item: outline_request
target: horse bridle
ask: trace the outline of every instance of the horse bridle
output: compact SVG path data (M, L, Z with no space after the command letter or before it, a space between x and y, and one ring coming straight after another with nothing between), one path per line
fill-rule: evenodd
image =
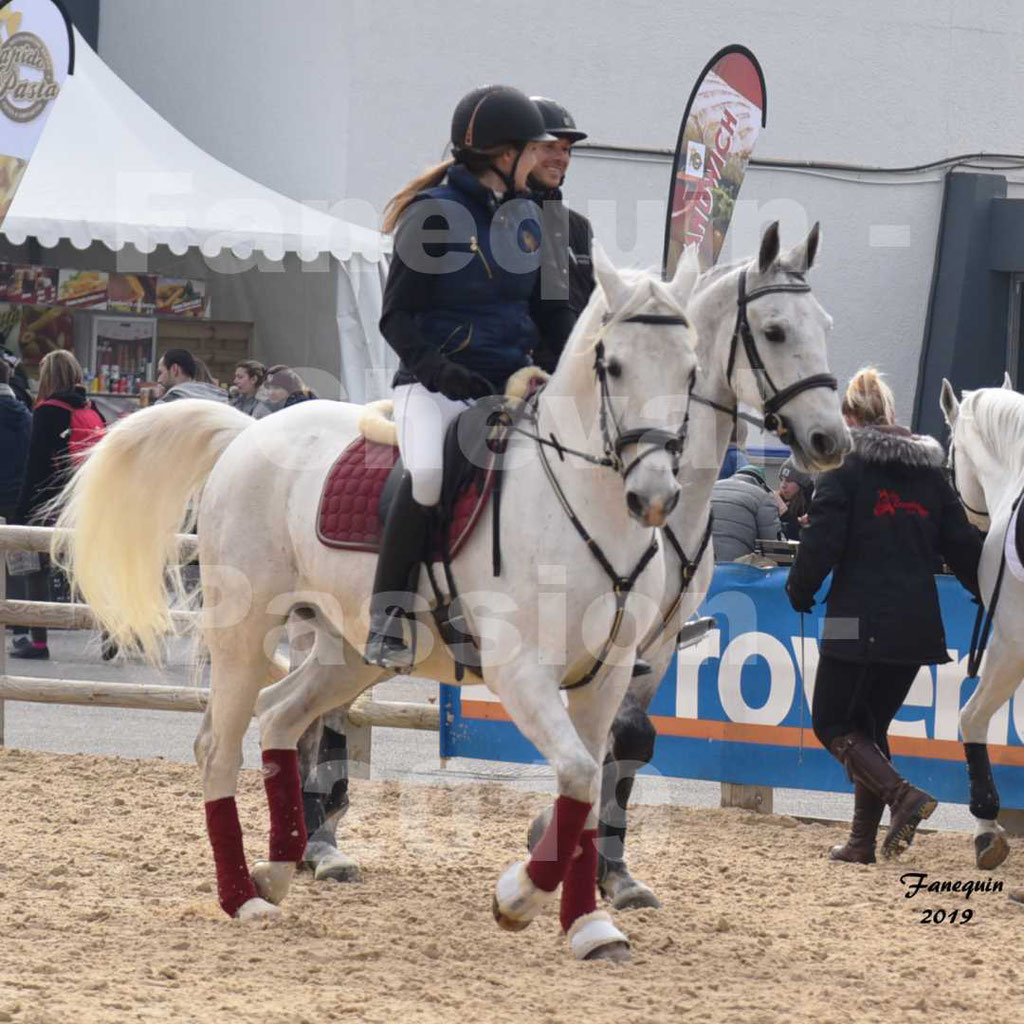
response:
M961 504L968 512L981 517L990 518L989 512L975 509L968 504L958 486L956 476L956 446L953 436L950 437L949 460L949 479L953 490Z
M612 583L615 600L615 612L609 635L587 672L572 683L563 683L563 689L575 689L589 684L605 665L622 625L629 594L659 548L656 531L652 531L651 541L628 576L619 575L599 544L585 528L569 502L551 467L544 447L553 447L562 462L567 454L582 458L593 464L615 469L625 482L633 470L652 452L665 451L671 456L673 477L678 474L680 460L687 435L696 369L691 373L686 411L679 429L674 432L658 428L622 429L615 415L608 386L608 370L603 339L599 336L595 346L594 370L600 387L600 423L604 452L601 458L563 447L552 432L546 439L539 434L527 435L537 442L543 468L555 494L576 531ZM612 323L640 323L664 326L691 326L686 316L667 314L635 314L617 321L607 314L604 319L601 332ZM625 448L645 444L652 445L627 464L621 456Z
M779 411L791 400L806 391L822 387L836 391L839 383L833 375L824 373L811 375L782 388L778 387L771 377L759 353L747 314L747 306L757 298L776 293L809 293L812 287L801 279L799 283L769 285L748 292L746 287L747 269L743 269L739 278L737 301L737 318L731 340L726 379L731 387L739 344L742 343L750 368L754 372L762 402L762 419L739 411L738 406L729 407L695 394L691 396L693 400L727 414L735 420L741 419L774 433L784 440L789 431Z

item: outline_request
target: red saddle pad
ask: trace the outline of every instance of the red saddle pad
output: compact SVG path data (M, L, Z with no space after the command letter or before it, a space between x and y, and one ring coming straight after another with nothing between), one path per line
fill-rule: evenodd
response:
M378 511L380 495L399 454L396 447L370 442L360 436L342 452L329 472L320 499L317 515L317 535L321 542L330 547L373 552L379 552L382 531ZM482 488L474 486L463 493L457 501L449 538L449 548L453 557L471 534L485 506L494 482L494 468L489 466ZM440 559L442 553L438 550L433 553L434 559Z

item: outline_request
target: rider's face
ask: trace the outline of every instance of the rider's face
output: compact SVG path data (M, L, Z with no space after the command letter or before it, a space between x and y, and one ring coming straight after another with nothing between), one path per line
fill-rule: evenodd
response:
M551 142L537 143L537 161L532 173L535 180L545 188L552 189L559 187L567 171L571 158L571 143L565 139L558 139Z

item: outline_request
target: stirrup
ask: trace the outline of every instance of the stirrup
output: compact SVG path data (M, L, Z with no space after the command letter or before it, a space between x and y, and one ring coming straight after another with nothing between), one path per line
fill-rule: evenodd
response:
M415 630L412 631L413 645L406 644L404 638L397 635L404 632L401 622L405 616L401 609L390 609L382 621L374 622L372 617L368 638L366 642L363 659L366 664L394 670L404 670L412 667L415 662Z

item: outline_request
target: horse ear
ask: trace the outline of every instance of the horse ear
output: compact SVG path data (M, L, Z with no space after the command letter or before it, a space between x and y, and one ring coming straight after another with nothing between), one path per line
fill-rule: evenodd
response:
M959 412L959 403L955 395L953 388L947 379L943 377L940 400L940 404L946 421L948 426L952 428L957 420Z
M762 237L758 259L758 268L761 275L766 274L779 255L780 244L779 237L779 221L774 221L765 231Z
M1010 374L1006 371L1004 371L1004 378L1002 388L1011 391L1015 390Z
M812 266L820 243L820 222L816 222L805 239L782 257L780 261L788 269L804 275Z
M593 266L597 281L605 296L609 311L613 314L625 305L632 293L630 287L624 282L600 244L594 241L592 250Z
M669 287L672 294L679 302L685 308L700 273L700 268L696 245L692 244L685 247L683 252L678 261L674 275Z

